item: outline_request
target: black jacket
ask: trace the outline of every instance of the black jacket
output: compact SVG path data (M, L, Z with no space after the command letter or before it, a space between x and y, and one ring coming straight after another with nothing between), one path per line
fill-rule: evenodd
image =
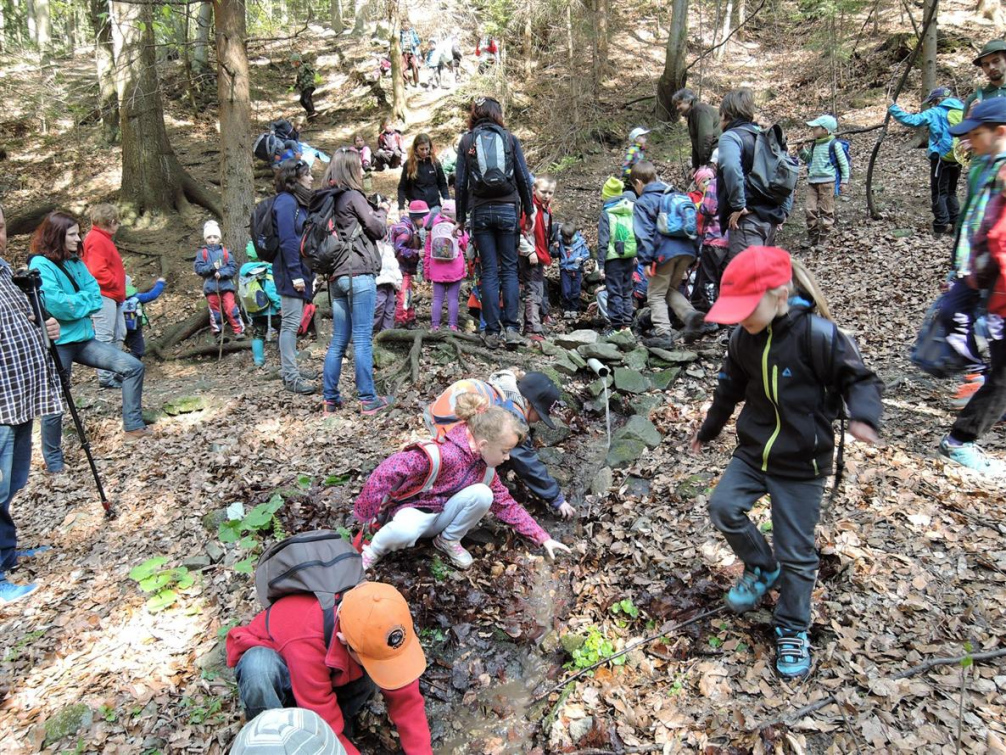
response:
M363 193L350 189L340 194L336 200L333 218L335 226L342 238L349 238L359 225L362 232L356 236L353 246L354 252L346 263L335 270L332 279L345 275L377 275L381 267L381 256L375 242L383 238L387 231L386 219L387 213L382 209L375 209L367 200Z
M783 478L812 479L829 474L833 467L834 433L832 424L837 417L839 402L827 400L827 389L844 398L850 419L880 429L882 382L864 364L853 341L836 328L831 342L832 352L823 360L828 374L819 376L814 365L810 311L804 306L796 305L759 334L751 335L738 326L731 337L712 405L698 435L699 441L706 442L716 437L730 418L737 403L745 402L736 424L739 443L734 454L755 468Z
M450 199L448 185L444 171L439 161L431 159L417 161L417 173L415 178L410 179L407 174L408 168L407 163L403 164L400 181L398 187L398 205L400 210L406 209L408 203L414 200L424 200L430 208L441 206L443 200Z
M561 490L558 482L553 478L535 450L531 436L529 433L523 442L513 448L510 452L510 458L507 463L526 486L531 493L547 502L555 509L566 500L561 495Z

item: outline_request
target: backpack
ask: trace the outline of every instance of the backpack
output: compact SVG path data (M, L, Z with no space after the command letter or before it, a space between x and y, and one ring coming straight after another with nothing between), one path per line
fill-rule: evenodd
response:
M418 260L424 242L423 237L426 228L415 228L411 218L404 217L389 228L388 238L392 241L395 250L396 256L401 262L408 263Z
M799 163L788 154L785 137L779 123L767 129L754 134L754 147L751 168L746 178L746 186L758 197L776 207L782 206L795 190L799 175Z
M336 532L325 530L316 530L295 535L273 545L260 557L255 570L256 595L266 610L266 630L269 626L269 612L274 603L285 596L313 592L323 610L325 646L329 647L335 628L335 608L345 593L363 580L362 558L353 545Z
M270 263L274 262L278 254L280 244L275 222L274 211L274 204L278 194L255 204L250 219L250 233L252 242L259 259ZM299 214L299 204L297 210Z
M840 147L844 153L848 167L850 180L852 173L851 144L847 139L834 138L829 147L829 160L835 171L835 194L838 195L841 181L841 172L836 152L836 147Z
M263 133L257 137L253 145L253 153L254 157L272 166L276 160L276 156L280 154L284 148L284 141L271 131Z
M952 136L951 144L951 148L941 156L944 161L958 164L962 164L961 158L962 154L960 147L960 137ZM948 124L952 127L960 124L963 121L964 111L959 109L952 109L947 112Z
M327 278L347 263L352 253L355 240L362 232L362 227L358 224L348 239L343 239L335 228L334 213L336 200L346 190L341 188L333 188L314 192L304 225L301 240L301 256L308 268L316 274Z
M657 231L662 235L673 238L686 239L695 239L698 234L697 209L695 203L688 195L676 192L672 186L668 186L661 196L656 225Z
M238 282L238 296L242 306L248 316L253 316L270 308L271 301L265 289L265 280L272 277L272 271L265 264L240 275Z
M136 297L127 297L122 306L123 317L127 331L135 331L141 323L143 317L142 306Z
M300 135L298 131L289 120L284 119L273 121L270 125L271 132L283 140L300 141Z
M940 311L947 295L943 293L927 310L910 355L912 363L928 374L938 378L948 378L965 371L972 364L948 342L948 331L940 315Z
M517 190L514 176L515 162L512 136L496 123L479 124L471 133L468 154L468 166L471 178L470 184L474 196L482 198L500 198L513 193Z
M439 222L434 225L431 234L431 259L441 261L453 261L459 256L458 238L454 235L454 228L453 223L449 222Z
M222 264L225 265L229 263L229 255L228 251L226 247L222 247ZM204 246L201 249L201 251L203 262L208 262L209 256L208 247Z
M637 243L633 227L633 217L634 203L624 198L606 211L609 222L609 240L604 259L631 259L637 255Z

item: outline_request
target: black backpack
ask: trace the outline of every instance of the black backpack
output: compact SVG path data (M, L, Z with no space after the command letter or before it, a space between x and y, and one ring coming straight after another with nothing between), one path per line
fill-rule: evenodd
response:
M494 123L484 123L475 127L471 134L467 155L471 189L474 196L482 198L496 198L508 196L517 190L514 176L515 164L513 138L505 129Z
M284 146L284 142L274 133L270 131L259 135L253 145L253 153L256 158L271 165L275 162L276 156L282 153Z
M266 609L266 630L269 631L269 609L280 598L293 594L314 593L323 611L325 644L327 649L331 641L335 624L335 608L345 593L363 580L362 556L351 544L335 531L319 530L298 534L274 544L259 559L255 572L256 595Z
M799 162L788 154L786 140L780 125L776 124L766 130L762 130L754 134L754 147L750 171L746 177L746 185L752 193L762 200L774 206L782 206L795 190L799 175Z
M284 140L300 141L300 134L290 121L285 119L279 119L270 124L271 131L281 139Z
M317 275L329 278L348 261L353 251L353 244L362 231L362 227L358 224L348 239L343 239L335 227L334 220L335 205L338 197L347 190L340 187L314 191L301 236L301 256L308 268Z
M280 244L277 232L273 210L275 201L278 194L256 203L250 218L250 236L256 252L260 260L271 263L276 259Z

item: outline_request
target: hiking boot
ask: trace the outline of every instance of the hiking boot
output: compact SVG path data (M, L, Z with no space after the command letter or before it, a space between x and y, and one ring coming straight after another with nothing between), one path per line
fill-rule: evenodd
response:
M38 589L38 585L33 583L22 585L16 585L4 579L0 581L0 606L6 606L25 598Z
M781 574L781 566L774 571L763 574L759 567L755 567L753 570L745 569L737 584L729 590L725 598L726 605L737 613L743 613L753 609L767 592L776 585Z
M957 390L951 402L954 409L959 410L963 409L969 402L976 392L984 385L985 379L984 375L978 373L965 375L965 381Z
M390 397L382 397L380 396L371 401L365 401L361 402L362 406L361 413L366 416L373 416L386 409L390 408L394 404L394 399Z
M323 417L333 416L338 410L342 409L343 403L341 399L337 399L333 400L323 400Z
M674 349L674 338L670 335L656 335L642 340L643 346L668 350Z
M508 350L513 350L520 346L526 345L525 339L523 338L515 328L507 328L505 336L505 345Z
M502 347L502 339L499 333L483 333L482 338L485 347L491 350L497 350Z
M811 667L810 645L807 632L796 632L777 627L775 628L777 652L776 668L779 675L785 678L801 678L809 674Z
M300 377L284 382L284 389L295 394L306 395L310 395L316 393L317 387L312 383L307 381Z
M941 441L939 447L939 454L955 463L987 476L1001 478L1006 476L1006 463L988 456L982 449L972 442L955 445L950 444L949 437L944 437Z
M51 550L52 550L52 547L47 545L42 545L34 548L30 548L22 550L16 550L16 556L18 559L25 558L33 558Z
M315 370L299 368L298 373L301 379L307 381L313 381L319 379L319 373Z
M151 431L145 426L134 430L124 431L124 441L129 442L133 442L142 439L151 435Z
M682 337L685 343L691 343L705 335L716 331L716 325L712 323L706 323L703 313L694 310L685 317L685 327L682 333Z
M447 555L448 559L459 569L467 569L473 564L473 558L469 552L461 545L460 541L451 541L443 539L438 534L433 540L433 545L438 549Z
M949 225L939 225L933 224L933 236L938 237L948 234L952 233L953 227Z
M367 571L373 567L380 559L380 557L374 554L370 545L364 545L361 550L362 564L363 571Z

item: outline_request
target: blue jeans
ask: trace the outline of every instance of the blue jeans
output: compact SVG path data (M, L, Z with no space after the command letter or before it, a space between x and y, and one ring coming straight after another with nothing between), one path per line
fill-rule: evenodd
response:
M0 425L0 580L4 579L4 572L13 568L16 564L16 528L10 513L10 504L16 493L22 489L26 483L29 473L31 449L32 420L18 425Z
M122 406L123 430L130 431L146 427L142 415L142 394L145 365L133 356L110 344L100 342L92 338L87 341L57 345L60 360L67 372L68 380L73 362L87 366L111 371L122 379ZM45 415L41 421L42 452L47 469L53 473L63 469L63 455L61 447L62 415Z
M376 284L374 275L359 275L354 277L340 276L331 285L333 320L333 336L326 355L323 372L324 400L329 401L340 401L339 384L343 359L351 336L353 341L355 377L359 399L364 402L373 401L376 397L373 375L372 337L376 298Z
M486 322L486 333L497 334L503 329L518 329L519 296L517 243L518 239L518 227L517 206L513 204L494 204L475 207L472 212L472 232L478 252L482 298L482 312ZM502 294L503 308L501 313L499 303L500 294Z
M561 296L563 309L568 312L579 312L581 308L581 299L582 271L579 269L571 270L563 269L560 273Z

